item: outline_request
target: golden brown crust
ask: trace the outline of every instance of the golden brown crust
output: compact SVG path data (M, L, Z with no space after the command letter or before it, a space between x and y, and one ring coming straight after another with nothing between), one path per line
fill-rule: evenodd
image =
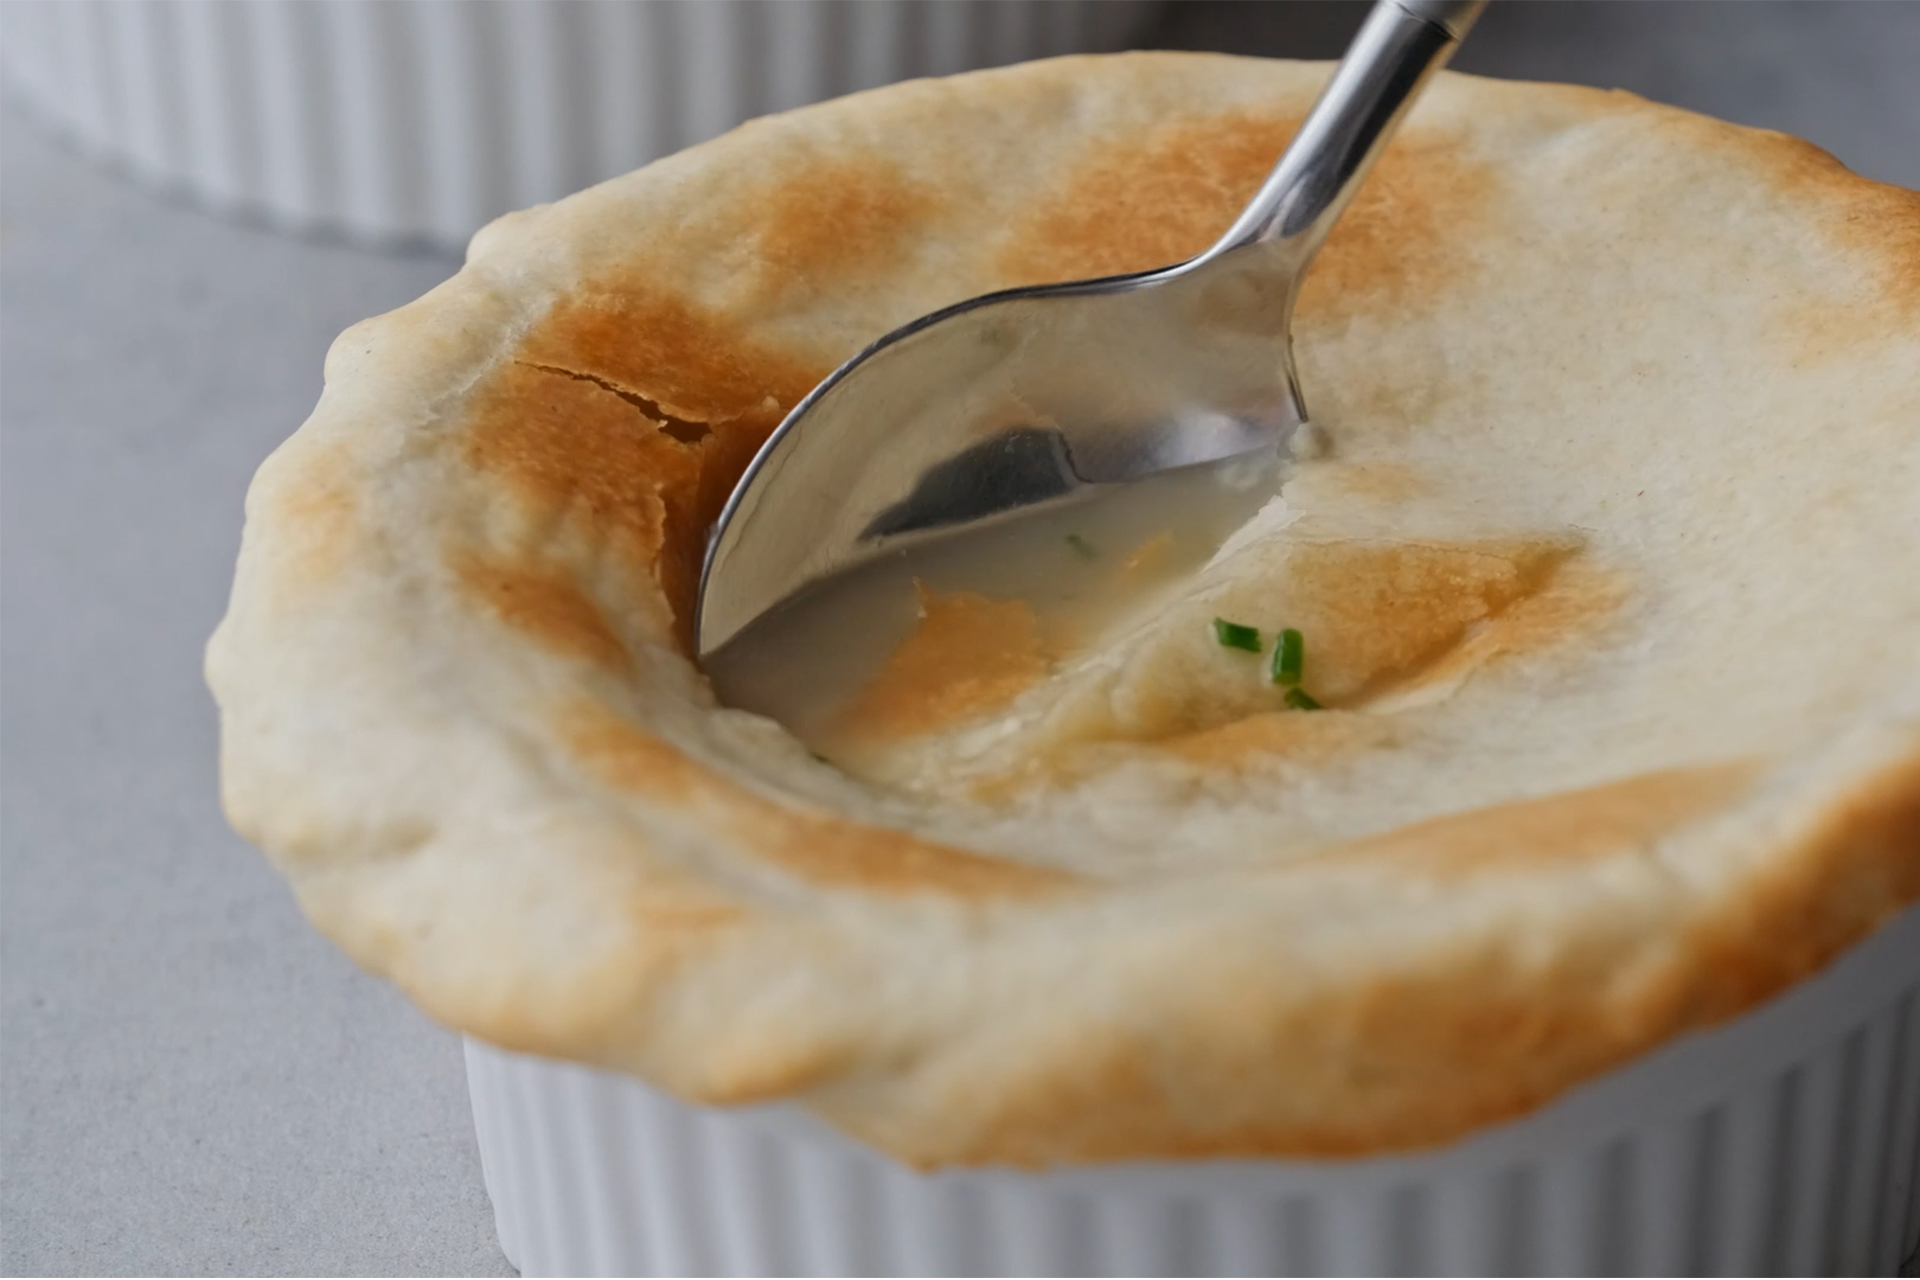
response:
M1192 54L1073 59L893 88L771 119L481 234L455 280L336 342L320 407L256 477L230 611L209 648L229 817L288 872L315 924L445 1022L512 1047L616 1067L705 1102L797 1098L881 1148L923 1165L1231 1155L1348 1155L1434 1144L1522 1112L1678 1034L1737 1014L1805 976L1920 897L1920 510L1920 197L1860 180L1805 144L1597 91L1443 77L1331 238L1303 293L1296 348L1334 458L1291 483L1278 582L1346 639L1320 654L1348 709L1293 717L1256 707L1156 721L1102 704L1051 734L1074 749L972 793L874 787L836 773L771 724L718 708L685 654L703 533L757 445L816 380L874 336L950 301L1011 284L1157 266L1203 247L1238 210L1313 99L1326 68Z
M1176 1012L1178 1031L1082 1042L971 1115L964 1148L916 1147L913 1136L874 1121L870 1097L827 1112L855 1133L925 1165L994 1162L1044 1167L1069 1150L1078 1161L1244 1156L1345 1157L1437 1145L1536 1108L1567 1088L1688 1031L1730 1019L1809 975L1920 896L1920 752L1872 777L1797 838L1778 870L1746 895L1693 912L1669 910L1621 922L1610 949L1520 969L1491 937L1440 965L1393 966L1297 1003L1258 981L1197 987ZM1347 866L1385 858L1395 879L1448 881L1471 871L1525 875L1542 847L1600 868L1640 860L1652 839L1705 814L1754 782L1754 765L1740 762L1623 782L1558 803L1533 802L1515 823L1491 813L1437 820L1438 832L1410 829L1319 854ZM1209 1044L1209 1071L1197 1085L1185 1060L1168 1061L1163 1045L1183 1039ZM1199 1086L1225 1092L1227 1107L1194 1106ZM1574 843L1557 847L1542 827L1566 829ZM1486 840L1535 842L1502 850Z

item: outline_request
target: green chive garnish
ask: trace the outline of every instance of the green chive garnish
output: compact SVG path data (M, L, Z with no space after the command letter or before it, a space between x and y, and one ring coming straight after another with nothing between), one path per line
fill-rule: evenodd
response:
M1271 676L1273 683L1284 685L1298 685L1302 678L1304 658L1304 641L1301 631L1289 628L1282 631L1272 659Z
M1292 709L1307 710L1315 710L1322 709L1322 705L1299 687L1295 686L1288 689L1284 697L1284 704Z
M1216 617L1212 624L1217 642L1222 646L1259 654L1263 647L1258 628L1232 622Z
M1098 558L1098 551L1082 537L1076 533L1065 535L1065 541L1081 558L1090 561Z

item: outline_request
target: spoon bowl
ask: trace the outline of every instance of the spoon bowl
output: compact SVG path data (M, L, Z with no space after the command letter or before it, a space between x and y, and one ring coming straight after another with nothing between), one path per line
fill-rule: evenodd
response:
M1139 274L1005 291L956 304L895 330L846 363L796 406L751 463L718 520L704 565L697 616L698 651L705 658L758 618L823 581L879 557L1048 506L1081 501L1161 472L1287 448L1306 418L1290 349L1290 319L1301 280L1319 245L1425 82L1442 64L1486 1L1378 0L1333 77L1261 190L1219 242L1189 262Z

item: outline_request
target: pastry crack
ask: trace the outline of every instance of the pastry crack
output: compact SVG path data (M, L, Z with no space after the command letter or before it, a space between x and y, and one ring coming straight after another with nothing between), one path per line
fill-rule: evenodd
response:
M705 422L681 418L666 411L659 402L597 375L561 366L531 361L517 361L527 367L594 385L614 395L639 410L657 430L684 444L698 444L714 433L712 426Z

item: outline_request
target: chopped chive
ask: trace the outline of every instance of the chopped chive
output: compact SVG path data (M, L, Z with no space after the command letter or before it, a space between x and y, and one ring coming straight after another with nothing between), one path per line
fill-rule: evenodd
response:
M1212 624L1216 640L1222 646L1259 654L1263 647L1259 630L1254 627L1232 622L1216 617Z
M1304 658L1304 640L1301 632L1295 629L1288 628L1282 630L1272 658L1271 675L1273 683L1285 685L1298 685L1302 678Z
M1301 710L1315 710L1322 709L1322 705L1298 686L1288 688L1284 697L1284 704L1291 708Z
M1065 536L1066 543L1083 559L1091 561L1098 558L1099 553L1093 546L1077 533L1070 533Z

